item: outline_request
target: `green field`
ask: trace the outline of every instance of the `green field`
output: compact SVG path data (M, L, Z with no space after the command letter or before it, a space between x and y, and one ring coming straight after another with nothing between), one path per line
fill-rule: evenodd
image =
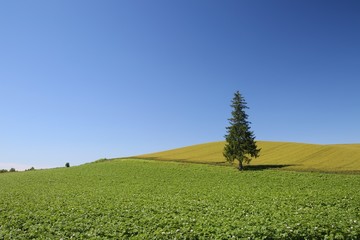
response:
M193 239L237 239L241 238L260 239L360 239L360 175L353 175L282 171L269 169L240 172L236 168L210 165L131 159L124 159L82 165L77 167L0 174L0 239Z
M260 157L252 161L251 165L255 166L262 165L270 165L281 166L285 169L290 170L302 170L340 172L360 172L360 144L347 144L325 145L309 144L285 142L273 142L259 141L258 146L262 149L260 153ZM192 162L218 164L223 164L225 160L222 154L224 146L224 142L213 142L211 143L202 144L156 153L148 154L137 156L139 158L145 158L149 159Z

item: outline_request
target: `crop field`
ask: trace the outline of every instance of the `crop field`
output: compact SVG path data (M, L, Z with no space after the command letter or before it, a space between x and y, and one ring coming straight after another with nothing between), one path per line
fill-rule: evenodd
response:
M303 170L337 172L344 172L351 171L360 172L360 144L340 144L326 145L310 144L286 142L276 142L258 141L258 146L262 149L260 153L260 157L251 162L252 165L282 165L283 169L292 170ZM208 163L217 164L223 164L225 160L222 154L225 142L212 142L210 143L196 145L155 153L136 156L139 158L145 158L159 160L166 160L188 162Z
M76 167L0 174L0 239L162 239L237 239L241 238L258 239L360 239L360 175L353 175L265 170L239 172L231 167L196 164L129 159L123 159L87 164Z

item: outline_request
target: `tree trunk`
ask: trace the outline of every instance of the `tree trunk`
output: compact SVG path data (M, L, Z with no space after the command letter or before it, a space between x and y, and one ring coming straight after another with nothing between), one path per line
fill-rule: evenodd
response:
M243 166L242 161L239 161L239 166L238 167L239 171L243 171L244 170Z

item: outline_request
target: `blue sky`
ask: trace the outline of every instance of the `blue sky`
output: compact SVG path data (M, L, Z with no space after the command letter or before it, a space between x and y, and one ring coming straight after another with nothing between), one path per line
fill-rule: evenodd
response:
M200 143L223 140L231 109L229 105L235 91L239 90L248 102L251 126L258 140L287 141L314 143L360 143L360 96L360 1L259 1L242 0L210 1L161 1L157 0L97 1L81 0L35 1L0 1L0 168L40 168L64 166L66 162L76 165L105 157L110 158L152 152Z

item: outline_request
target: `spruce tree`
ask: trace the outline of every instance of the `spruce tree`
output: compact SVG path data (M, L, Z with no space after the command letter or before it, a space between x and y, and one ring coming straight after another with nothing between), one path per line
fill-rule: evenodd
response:
M224 156L228 162L233 163L236 159L239 163L238 169L243 171L243 162L248 163L254 158L258 157L261 149L258 149L256 143L254 133L250 129L250 122L246 119L248 119L248 115L246 114L245 109L248 109L247 104L245 100L242 96L238 90L234 95L231 106L233 109L231 113L233 115L229 120L228 118L230 126L226 127L227 133L225 136L226 142L223 153Z

